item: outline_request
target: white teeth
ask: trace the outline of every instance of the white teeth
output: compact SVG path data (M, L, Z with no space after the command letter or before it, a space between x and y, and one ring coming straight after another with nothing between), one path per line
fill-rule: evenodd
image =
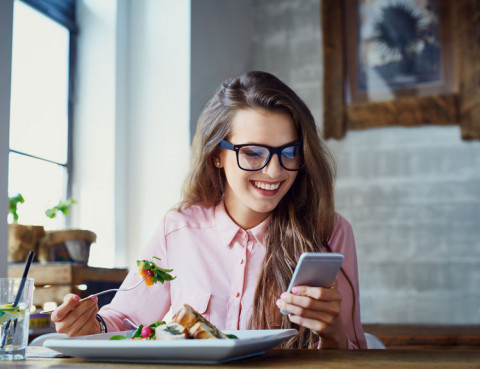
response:
M273 184L268 184L263 182L259 182L255 181L254 183L256 187L266 190L275 190L279 188L280 184L280 182Z

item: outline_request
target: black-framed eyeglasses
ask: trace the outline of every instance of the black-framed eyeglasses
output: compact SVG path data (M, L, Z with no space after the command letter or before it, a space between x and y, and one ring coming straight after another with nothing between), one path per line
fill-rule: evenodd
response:
M288 171L297 171L303 168L303 157L301 153L301 146L299 142L288 143L279 147L273 147L265 145L251 144L246 144L234 145L223 139L219 144L220 147L226 149L236 151L237 163L240 169L247 171L257 171L262 169L267 166L273 155L277 154L281 166Z

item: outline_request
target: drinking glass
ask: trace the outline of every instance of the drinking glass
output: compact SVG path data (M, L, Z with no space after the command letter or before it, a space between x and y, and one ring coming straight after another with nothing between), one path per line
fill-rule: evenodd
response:
M24 360L26 355L26 348L28 344L30 309L32 305L33 299L34 280L31 278L25 278L24 283L23 290L15 307L14 304L22 282L22 278L0 278L0 360Z

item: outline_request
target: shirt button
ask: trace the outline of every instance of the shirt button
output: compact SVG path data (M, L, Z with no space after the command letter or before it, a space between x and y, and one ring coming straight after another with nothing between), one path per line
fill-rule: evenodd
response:
M241 297L240 296L240 292L237 292L235 296L237 298Z
M244 258L240 259L240 264L243 264L244 263L244 259L242 259Z

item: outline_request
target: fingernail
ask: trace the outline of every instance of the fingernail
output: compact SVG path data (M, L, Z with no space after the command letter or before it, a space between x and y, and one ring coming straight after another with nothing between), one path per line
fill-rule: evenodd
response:
M286 299L286 293L282 293L280 297L283 301L284 300Z
M73 301L77 302L81 299L80 298L78 295L74 295L72 299L73 299Z
M281 300L276 300L276 305L279 306L281 305Z
M92 301L97 302L98 301L98 297L97 296L93 296L91 299Z
M293 287L291 291L293 294L297 294L299 291L300 290L296 287Z

